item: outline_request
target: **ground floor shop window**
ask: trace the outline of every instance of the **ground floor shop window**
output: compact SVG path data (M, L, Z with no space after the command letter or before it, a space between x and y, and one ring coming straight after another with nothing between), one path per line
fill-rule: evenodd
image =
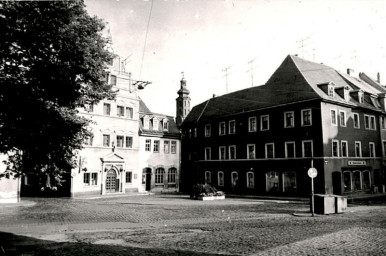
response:
M224 172L220 171L218 173L218 186L224 186Z
M284 172L283 175L283 186L284 192L295 192L297 188L296 179L296 173L294 172Z
M232 188L233 188L237 187L238 181L238 173L236 172L232 172L231 175L231 184Z
M247 188L253 188L255 187L254 182L254 173L252 172L248 172L247 175Z
M351 171L345 171L343 172L344 192L348 192L359 191L367 190L371 188L371 174L369 170L355 170Z
M278 172L271 171L266 173L266 191L269 192L278 192L279 190L279 176Z
M205 174L205 183L207 184L211 184L211 172L210 171L206 171Z

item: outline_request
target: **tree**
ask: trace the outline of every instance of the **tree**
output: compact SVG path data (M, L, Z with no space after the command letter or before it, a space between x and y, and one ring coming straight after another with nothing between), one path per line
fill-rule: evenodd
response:
M76 1L34 1L20 2L8 1L0 2L0 29L2 36L0 43L0 153L6 153L11 152L8 162L7 176L10 172L18 175L28 172L33 172L45 175L53 174L57 177L64 171L68 171L76 166L75 158L76 150L81 149L84 138L89 135L86 128L90 121L77 115L77 108L82 107L86 104L94 104L105 98L113 99L115 96L105 78L106 63L110 62L113 56L107 49L108 40L102 36L104 22L96 17L89 16L82 0Z

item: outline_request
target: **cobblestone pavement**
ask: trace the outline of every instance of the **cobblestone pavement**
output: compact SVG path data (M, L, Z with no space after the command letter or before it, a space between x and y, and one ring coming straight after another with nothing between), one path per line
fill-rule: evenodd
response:
M55 241L54 248L60 248L61 253L49 253L59 255L105 255L106 251L114 251L114 255L205 255L221 254L230 255L386 255L386 203L382 206L350 205L345 214L319 215L312 217L309 213L309 203L305 201L286 201L243 199L230 199L214 201L200 201L190 200L187 196L173 195L151 195L147 196L129 196L93 199L78 199L55 198L40 199L36 198L26 199L35 203L25 207L0 207L0 254L20 255L22 239L31 238L28 243L37 243L44 244L45 240ZM19 237L10 239L10 234ZM85 249L89 254L79 251ZM36 252L28 255L40 255ZM75 247L74 243L83 245ZM135 253L129 254L128 249ZM66 250L73 253L65 254ZM57 242L68 242L63 244Z

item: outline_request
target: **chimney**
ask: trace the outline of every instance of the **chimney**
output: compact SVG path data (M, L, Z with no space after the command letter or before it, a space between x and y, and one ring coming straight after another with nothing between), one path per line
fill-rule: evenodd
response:
M377 75L377 82L380 84L381 83L380 78L380 72L378 72Z

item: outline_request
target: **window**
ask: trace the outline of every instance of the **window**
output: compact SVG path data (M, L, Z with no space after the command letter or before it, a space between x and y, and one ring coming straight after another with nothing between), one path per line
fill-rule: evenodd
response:
M150 118L147 116L145 116L143 120L145 121L143 121L144 123L144 129L149 129L150 125Z
M189 129L189 138L192 138L192 131L193 130Z
M346 141L341 141L341 156L344 157L348 157L348 142Z
M343 172L343 178L344 188L344 192L347 192L352 191L352 182L351 173L350 171L347 171Z
M306 141L302 141L302 145L303 157L313 157L313 141L311 140L304 140Z
M371 187L371 185L370 172L366 170L365 169L362 173L363 179L363 189L366 190L370 189Z
M160 141L158 140L154 140L153 145L153 152L158 153L159 151L159 147Z
M359 103L364 103L364 96L363 91L358 91L358 99Z
M224 173L221 171L219 171L218 174L218 186L224 186Z
M347 101L349 100L349 87L347 86L345 87L344 88L344 100Z
M91 185L97 185L98 175L98 173L91 173Z
M108 103L104 103L103 106L103 111L104 115L110 115L111 109L111 105Z
M346 113L345 111L341 111L339 112L340 122L340 126L345 127L346 127Z
M126 178L125 176L126 183L132 183L132 173L133 172L130 171L126 172Z
M364 115L365 125L365 129L370 129L370 123L369 116L368 115Z
M247 188L253 188L255 187L254 182L254 173L252 172L247 172Z
M233 188L237 187L238 183L238 173L236 172L232 172L231 175L231 187Z
M255 132L257 130L256 117L250 117L248 121L249 125L248 124L249 130L249 132Z
M90 184L90 173L84 173L84 176L83 181L84 185L85 185L89 186Z
M164 174L165 172L163 168L157 168L155 171L155 184L163 184L164 180Z
M117 145L116 146L120 148L122 148L124 143L124 136L117 136L116 139L116 143Z
M91 135L86 137L84 140L84 145L91 146L93 145L93 140L94 136L92 133Z
M226 150L225 146L220 146L219 149L219 160L224 160L226 157Z
M285 142L285 157L288 158L295 158L295 142Z
M236 159L236 146L232 145L234 146L229 146L229 159Z
M359 114L358 113L354 113L354 128L359 129L360 127Z
M381 129L384 129L382 130L386 129L386 118L383 116L381 116L380 119L380 125Z
M271 171L266 173L266 191L269 192L278 192L279 190L279 173L277 172Z
M159 120L157 118L153 118L153 130L158 131L159 129Z
M211 135L211 126L212 125L208 124L206 125L205 126L205 137L210 137Z
M125 138L125 142L126 148L132 148L133 146L133 137L127 136Z
M133 108L131 107L126 107L126 117L130 119L133 119Z
M91 104L85 104L84 106L84 110L88 112L93 112L93 108L94 110L93 106L95 105Z
M116 85L117 79L118 78L114 75L111 75L110 78L110 84L112 85Z
M194 128L194 136L196 139L197 135L197 128Z
M110 135L108 135L104 134L103 137L103 146L105 147L109 147L110 145Z
M374 142L370 142L369 145L369 156L373 158L376 156L375 151L375 144Z
M269 115L264 115L260 117L260 130L262 131L269 130Z
M274 150L274 143L266 143L265 146L265 158L273 158L275 157Z
M209 171L205 171L205 183L207 184L211 184L211 172Z
M219 125L219 135L225 135L226 133L226 127L225 122L220 122Z
M376 121L375 116L370 116L370 129L372 130L376 130Z
M168 183L176 183L177 169L173 167L169 169L168 172Z
M352 172L353 184L354 190L358 191L361 190L362 190L361 185L361 172L359 171L354 171Z
M150 139L146 139L145 144L145 151L151 151L151 140Z
M169 141L164 141L164 153L167 154L169 153L169 149L170 145L169 146Z
M205 160L211 160L211 149L212 148L209 147L205 148Z
M231 120L230 122L229 120L229 134L235 134L236 132L235 120Z
M117 116L123 117L125 115L124 111L124 107L122 106L117 106Z
M284 172L283 175L283 186L284 192L296 192L297 188L296 179L296 173L294 172Z
M176 154L177 146L177 142L175 141L171 141L171 152L172 154Z
M359 141L355 141L355 157L362 157L361 144L361 142Z
M329 96L334 97L335 94L334 87L333 85L328 85L328 94Z
M382 141L383 149L383 156L386 156L386 140L384 140Z
M163 121L163 129L167 131L169 126L168 121L169 120L165 119Z
M253 144L248 144L247 147L247 158L250 159L255 159L256 157L255 149L255 145Z
M311 109L304 109L306 110L301 110L301 122L302 126L308 126L312 125L312 116Z
M290 112L284 112L284 127L287 128L293 128L294 126L294 112L292 111Z
M332 156L335 157L339 157L339 141L335 140L332 140Z
M336 110L332 109L330 110L331 114L331 123L332 125L337 126L337 114Z

